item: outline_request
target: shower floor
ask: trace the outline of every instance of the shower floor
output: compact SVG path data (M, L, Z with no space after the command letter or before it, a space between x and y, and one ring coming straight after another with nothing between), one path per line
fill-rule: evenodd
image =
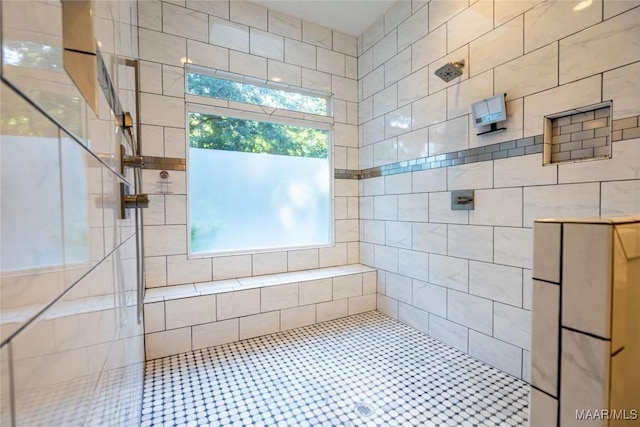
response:
M525 426L528 413L528 387L526 383L479 361L379 312L370 312L359 315L147 362L142 413L142 426L466 426Z

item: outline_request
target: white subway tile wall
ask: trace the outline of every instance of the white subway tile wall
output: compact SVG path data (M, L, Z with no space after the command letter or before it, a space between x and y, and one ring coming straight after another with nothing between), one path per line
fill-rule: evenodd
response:
M361 262L378 268L378 309L484 361L527 380L541 372L529 371L530 353L531 270L535 261L550 280L558 280L560 265L546 265L542 256L533 256L533 220L546 217L621 215L639 212L640 146L637 117L640 113L637 46L640 36L637 2L597 1L582 11L573 11L578 1L555 2L494 0L473 2L435 1L412 3L411 14L401 14L396 7L386 13L384 32L378 22L359 38L358 74L360 85L360 169L400 162L392 167L405 168L397 175L365 177L360 196ZM612 159L570 164L543 166L541 153L525 155L531 137L543 135L544 116L612 100L611 131ZM483 136L474 135L486 129L473 127L469 112L469 103L506 92L508 120L502 124L508 130ZM474 155L473 149L508 141L494 150L508 150L504 157L486 156L475 163L411 171L414 160L432 156L427 162L455 159L446 154L466 149L464 157ZM451 190L475 189L475 208L471 211L451 211ZM432 73L445 63L464 60L463 75L446 84ZM557 244L542 251L560 251L560 233L556 233ZM532 404L545 405L544 398L538 395ZM397 33L395 47L388 36ZM600 124L594 116L591 132Z

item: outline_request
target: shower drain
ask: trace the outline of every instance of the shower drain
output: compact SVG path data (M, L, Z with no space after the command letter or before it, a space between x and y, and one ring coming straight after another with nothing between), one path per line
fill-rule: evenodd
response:
M357 415L363 418L369 417L369 416L373 415L374 411L372 407L369 405L363 402L359 402L355 404L354 409Z

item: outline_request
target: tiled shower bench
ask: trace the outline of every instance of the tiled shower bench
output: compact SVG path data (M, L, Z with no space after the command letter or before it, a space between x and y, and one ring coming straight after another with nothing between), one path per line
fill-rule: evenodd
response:
M148 289L144 301L146 359L149 360L309 325L352 315L376 309L376 269L359 264L267 275Z

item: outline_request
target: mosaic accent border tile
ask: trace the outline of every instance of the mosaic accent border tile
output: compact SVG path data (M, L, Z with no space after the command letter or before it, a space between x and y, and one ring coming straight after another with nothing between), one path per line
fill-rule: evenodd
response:
M480 147L447 153L405 161L359 170L335 169L335 179L364 179L376 177L458 165L515 157L543 152L543 134L526 138L513 140ZM611 140L616 141L640 138L640 115L627 118L612 121L612 131Z

